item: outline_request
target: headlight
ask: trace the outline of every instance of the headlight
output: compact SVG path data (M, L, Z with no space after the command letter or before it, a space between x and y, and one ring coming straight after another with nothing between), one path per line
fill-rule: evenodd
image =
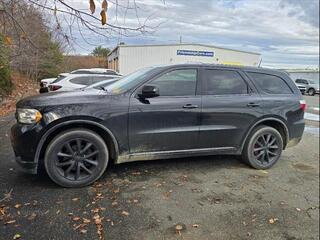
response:
M41 114L38 110L34 109L17 109L17 119L19 123L30 124L36 123L40 121L42 119L42 115Z

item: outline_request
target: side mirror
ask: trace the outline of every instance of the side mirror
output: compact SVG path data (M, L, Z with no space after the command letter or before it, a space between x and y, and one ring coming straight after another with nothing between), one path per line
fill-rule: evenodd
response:
M141 91L142 92L137 95L141 98L151 98L159 96L159 89L157 87L149 85L145 85L145 87L144 85Z

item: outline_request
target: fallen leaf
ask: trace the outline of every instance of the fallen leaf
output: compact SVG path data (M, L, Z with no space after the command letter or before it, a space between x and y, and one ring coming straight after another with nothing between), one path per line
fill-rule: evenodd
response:
M17 233L18 234L15 234L13 238L14 240L22 238L21 237L21 235Z
M200 226L197 224L193 224L192 227L197 228Z
M79 221L80 219L80 217L73 217L72 220L75 221Z
M118 188L116 189L115 190L114 188L113 193L119 193L120 191L120 189Z
M115 201L114 202L113 201L111 205L113 206L111 207L114 207L118 206L118 203Z
M268 171L264 170L257 170L260 172L266 174L268 174Z
M87 233L87 230L86 229L82 229L81 228L80 233L83 234Z
M269 223L272 224L273 224L278 221L278 218L271 218L270 220L269 218Z
M12 220L8 221L4 223L5 225L10 224L12 224L16 222L16 220Z
M73 198L72 201L79 201L79 198Z
M136 199L133 200L134 203L138 203L138 200Z
M23 205L19 204L16 204L14 207L17 209L21 207Z
M86 218L83 218L83 223L87 224L91 222L92 221Z
M296 209L299 213L301 210L300 208L296 208Z
M128 216L130 214L126 211L122 211L121 214L125 216Z
M37 215L34 213L32 213L28 218L28 220L33 220Z

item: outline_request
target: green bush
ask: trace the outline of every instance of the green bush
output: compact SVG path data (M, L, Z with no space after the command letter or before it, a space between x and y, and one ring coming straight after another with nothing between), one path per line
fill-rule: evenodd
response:
M4 40L3 36L0 35L0 96L6 95L10 93L11 93L12 88L13 86L10 77L10 69L8 55L8 51L5 45L4 44Z

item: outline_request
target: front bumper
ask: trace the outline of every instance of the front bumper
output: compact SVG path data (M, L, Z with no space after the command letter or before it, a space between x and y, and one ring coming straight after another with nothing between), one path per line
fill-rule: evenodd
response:
M32 174L37 174L37 172L38 164L34 162L24 161L22 160L20 156L16 156L15 159L18 164L22 170L24 172Z
M37 147L39 136L39 130L37 125L26 125L17 123L11 127L11 144L15 154L15 159L19 166L25 171L29 173L36 174L37 172L37 167L38 163L35 160L35 155Z

